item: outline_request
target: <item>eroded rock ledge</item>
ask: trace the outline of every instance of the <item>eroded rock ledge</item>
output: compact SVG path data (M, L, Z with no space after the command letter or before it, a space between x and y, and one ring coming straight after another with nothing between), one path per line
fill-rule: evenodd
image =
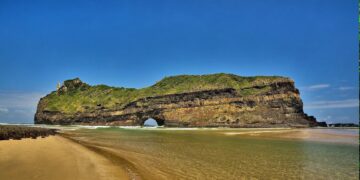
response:
M229 87L206 90L192 90L188 92L142 97L126 103L117 103L116 98L105 103L97 102L92 102L85 104L84 102L78 103L76 98L72 101L81 105L81 107L75 106L80 110L66 112L64 105L57 105L56 98L67 103L72 103L71 96L76 97L90 91L99 92L91 89L92 87L82 82L78 79L66 81L58 90L43 98L39 102L37 111L35 115L35 123L40 124L76 124L99 125L125 125L130 126L139 125L143 125L147 119L152 118L156 120L159 125L164 125L170 127L304 127L315 126L316 122L315 118L304 113L302 100L301 100L298 89L295 88L294 83L291 79L279 77L269 80L258 79L254 80L250 80L245 83L240 78L237 82L245 84L244 86ZM107 97L120 92L120 90L115 91L110 87L102 89L101 97ZM153 85L151 91L146 89L138 94L145 94L147 91L156 93L162 89L156 91L152 90L157 86ZM227 74L222 74L221 78L227 77ZM123 95L118 95L117 98L123 98ZM185 81L181 81L180 85L184 85ZM141 90L132 90L128 92L135 92ZM87 97L95 94L91 92ZM177 87L177 85L172 85L171 88ZM70 96L66 101L63 98ZM164 87L169 88L167 83ZM57 110L63 108L64 110Z

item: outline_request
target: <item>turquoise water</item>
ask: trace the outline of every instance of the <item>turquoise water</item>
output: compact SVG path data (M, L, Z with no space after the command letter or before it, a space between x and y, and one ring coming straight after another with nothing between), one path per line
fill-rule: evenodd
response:
M81 129L73 131L66 131L72 138L90 147L96 147L101 149L101 153L110 154L109 158L117 162L135 176L142 179L263 179L358 179L359 171L358 167L359 161L358 130L316 130L268 130L264 133L255 133L263 130L246 130L242 129L236 130L232 129L228 130L192 130L142 129L100 128L98 129Z

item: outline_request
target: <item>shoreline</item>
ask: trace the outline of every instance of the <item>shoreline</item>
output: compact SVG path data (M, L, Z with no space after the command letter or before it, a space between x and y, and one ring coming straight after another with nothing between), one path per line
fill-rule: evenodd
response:
M61 134L63 137L80 145L95 153L104 157L110 161L115 165L122 168L126 173L127 174L127 178L132 180L151 179L168 179L172 177L167 177L162 174L161 170L156 172L156 176L151 172L142 164L137 161L135 161L132 157L128 155L129 153L137 156L144 157L144 155L134 152L130 152L126 150L116 149L99 144L95 142L91 142L84 140L78 140L74 138L72 138L70 134L64 133L66 134Z
M0 125L13 125L31 127L51 127L55 128L64 127L82 127L91 129L102 128L118 128L139 129L358 129L360 128L355 126L351 127L329 127L315 126L311 127L311 126L307 127L285 126L275 126L253 127L238 127L216 126L200 126L184 127L178 126L180 127L168 126L139 126L133 125L135 126L115 125L101 125L79 124L12 124L0 123Z
M95 144L88 143L85 141L81 141L74 139L68 134L61 134L60 136L66 139L83 147L90 151L91 151L105 158L115 165L119 166L118 167L123 169L127 175L128 179L135 180L142 179L140 174L136 169L134 164L124 158L123 158L108 150L107 149L106 147L98 146Z
M202 126L196 127L175 127L153 126L125 126L103 125L89 125L71 124L67 125L53 124L16 124L0 123L0 125L7 126L29 127L31 128L36 127L34 128L39 128L59 130L65 129L64 130L88 129L111 128L131 129L150 130L281 130L290 129L294 130L299 129L359 129L359 127L323 127L319 126L311 127L285 127L287 126L281 127L283 126L277 127L225 127L221 126L217 127L205 127L207 126L201 127Z
M0 179L53 179L86 179L90 180L103 179L109 180L116 179L131 179L123 168L116 165L106 157L87 148L80 144L60 135L57 135L48 137L33 139L27 138L19 140L8 140L0 141Z
M100 179L165 179L170 178L168 172L162 170L149 168L144 161L151 160L148 155L137 151L133 151L125 148L111 146L111 144L102 143L102 141L94 141L76 135L76 132L69 131L67 132L61 132L54 136L34 139L28 138L20 140L8 140L0 141L0 179L37 179L41 180L46 179L87 179L91 180ZM340 128L309 128L305 129L291 128L264 128L250 129L246 128L239 131L232 129L217 132L213 131L210 132L221 134L224 136L250 136L255 138L292 140L299 141L306 141L329 142L329 140L342 144L354 145L358 143L358 135L351 135L340 133L334 134L328 130ZM346 141L350 139L353 139L356 136L356 142Z
M134 156L143 158L147 159L146 158L147 155L136 152L132 152L124 149L109 147L103 144L99 144L98 142L93 142L85 140L78 140L71 137L71 134L62 134L68 139L75 142L84 147L106 158L116 165L125 169L129 179L133 180L150 179L172 179L172 177L164 174L162 170L158 170L150 171L146 165L141 163L143 162L137 160L140 158L134 158ZM156 171L156 173L153 172Z

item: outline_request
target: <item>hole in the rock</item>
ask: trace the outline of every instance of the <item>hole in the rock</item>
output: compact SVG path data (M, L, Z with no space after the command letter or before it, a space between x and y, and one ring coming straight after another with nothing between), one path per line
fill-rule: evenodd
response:
M151 118L150 118L145 121L144 122L144 126L158 126L158 125L157 121Z

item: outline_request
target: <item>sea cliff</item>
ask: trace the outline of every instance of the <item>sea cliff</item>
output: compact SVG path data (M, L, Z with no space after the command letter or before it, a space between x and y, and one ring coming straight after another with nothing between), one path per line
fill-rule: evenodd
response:
M294 85L294 81L289 78L276 76L267 76L245 77L224 73L207 75L186 75L166 77L152 86L140 89L111 87L104 85L91 86L83 82L78 78L66 81L55 91L40 99L35 116L35 124L75 124L98 125L124 125L128 126L143 125L147 119L152 118L156 120L158 124L170 127L308 127L317 125L315 118L304 113L299 91Z

